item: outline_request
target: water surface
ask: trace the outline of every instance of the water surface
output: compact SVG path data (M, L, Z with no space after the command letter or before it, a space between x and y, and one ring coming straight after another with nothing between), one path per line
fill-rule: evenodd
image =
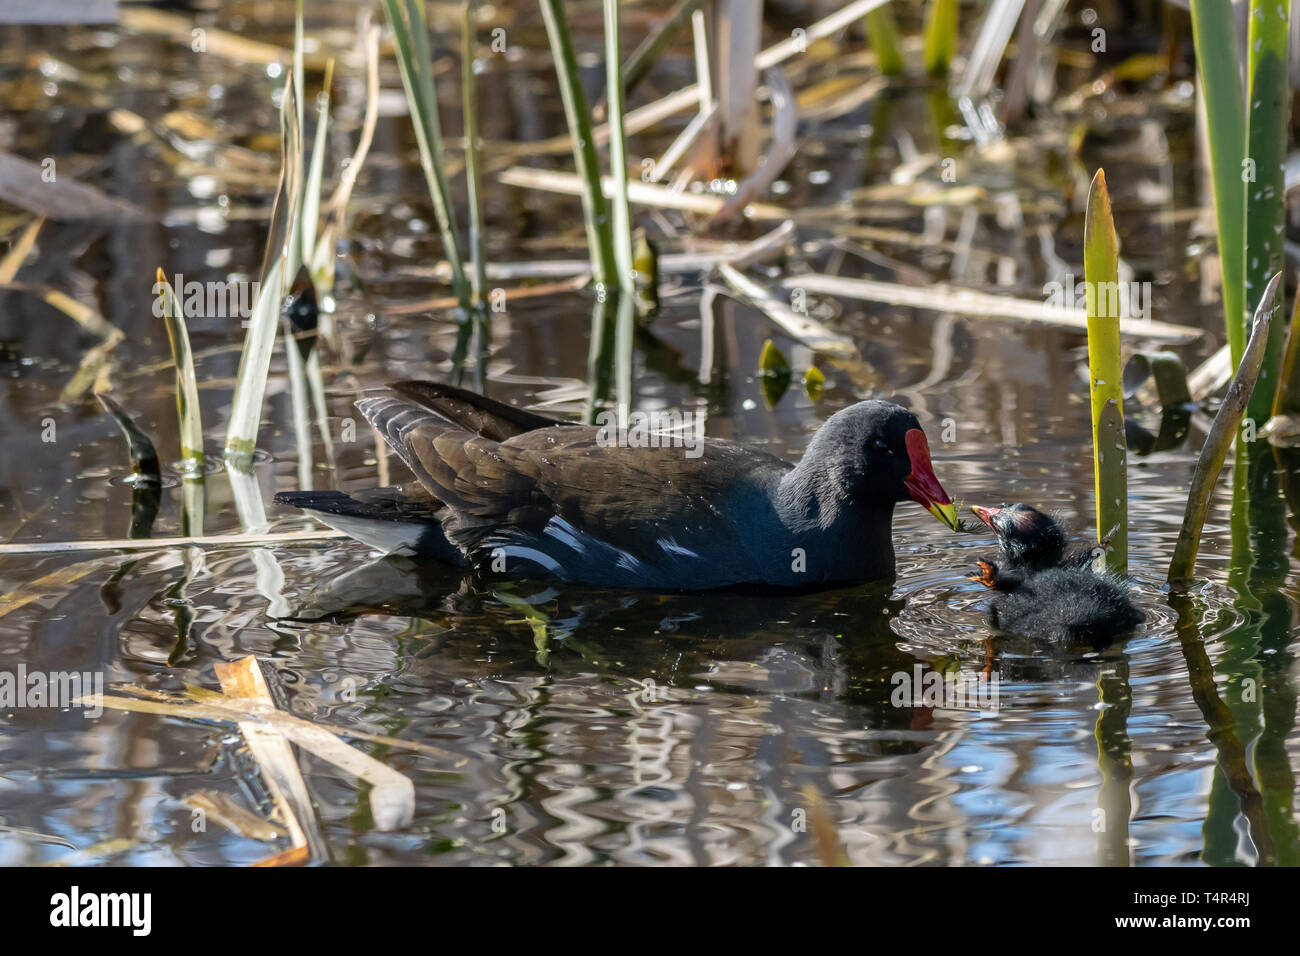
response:
M1226 473L1206 530L1198 579L1187 596L1172 598L1162 585L1205 421L1194 417L1186 442L1132 460L1130 571L1147 623L1123 646L1101 655L1054 656L1025 643L1003 642L989 655L983 590L965 577L994 542L984 531L954 535L912 504L897 512L898 580L809 593L661 594L522 582L504 586L372 554L358 543L0 557L0 589L37 598L0 616L0 669L82 670L158 690L217 686L213 664L254 653L272 669L293 713L334 725L433 744L455 759L358 744L416 782L416 820L399 832L377 833L358 782L308 754L300 759L334 863L815 864L809 788L857 865L1295 863L1295 579L1288 519L1268 457L1243 474L1255 505L1232 512ZM924 92L872 101L810 126L774 201L828 213L801 219L798 244L769 266L926 284L942 282L1035 299L1080 261L1082 198L1092 169L1106 165L1127 265L1152 287L1152 317L1208 330L1202 341L1175 349L1192 365L1221 343L1221 316L1204 254L1202 173L1191 160L1191 92L1175 83L1158 93L1126 90L1024 126L995 161L934 130ZM58 167L142 208L140 221L49 222L23 278L76 292L125 332L108 373L116 396L172 460L179 457L168 345L149 293L156 266L203 281L257 274L275 172L275 78L268 71L129 32L49 29L7 33L0 70L5 148ZM964 503L1032 502L1091 532L1092 475L1083 340L1078 333L828 299L814 302L820 316L860 346L861 362L817 361L828 387L817 402L795 387L769 409L756 374L761 343L771 336L802 372L815 358L743 303L718 301L712 362L701 368L700 273L669 278L662 313L635 341L635 407L705 412L708 432L795 457L830 413L866 396L911 406L927 428L939 478ZM15 708L0 715L0 863L247 864L275 848L216 826L195 833L186 794L207 789L265 813L268 793L234 726L144 714ZM446 310L405 312L399 306L446 292L428 278L440 246L401 102L388 95L374 150L354 197L356 284L341 287L337 314L347 348L324 369L338 464L330 471L318 436L311 475L316 487L375 485L384 453L364 426L342 441L360 389L402 377L445 378L456 329ZM59 398L94 339L31 295L0 293L0 537L12 544L125 537L132 493L121 437L92 400ZM581 413L592 297L578 292L515 301L494 323L488 394L559 415ZM564 131L540 26L522 14L509 30L518 55L484 61L484 137L494 143L540 140ZM494 262L584 257L578 203L488 181L489 252ZM221 446L243 331L235 318L193 320L210 453ZM283 352L274 360L256 474L265 497L301 484ZM177 160L155 138L126 135L109 114L126 107L163 130L184 110L213 124L197 138L259 157L265 176L235 176L223 151ZM896 706L896 677L937 670L996 677L997 709ZM940 157L954 154L976 198L920 205L867 190L904 175L943 190ZM291 4L224 4L215 21L286 44ZM355 69L339 73L337 157L350 153L363 95ZM220 471L207 480L207 534L238 530L228 482ZM689 222L674 213L638 213L666 253L690 250ZM680 48L637 95L640 103L688 80L690 52ZM863 66L820 60L790 70L801 88ZM180 488L166 487L153 535L180 534ZM659 154L685 120L633 138L634 156ZM351 19L308 23L328 43L343 44ZM445 124L457 129L455 70L447 71ZM273 509L276 531L313 527L300 516ZM599 21L579 20L584 46L596 51ZM883 228L925 237L909 244L879 238ZM1067 137L1083 123L1090 132L1075 155ZM629 38L651 14L628 10ZM566 169L564 153L535 162ZM1062 68L1063 89L1085 76Z

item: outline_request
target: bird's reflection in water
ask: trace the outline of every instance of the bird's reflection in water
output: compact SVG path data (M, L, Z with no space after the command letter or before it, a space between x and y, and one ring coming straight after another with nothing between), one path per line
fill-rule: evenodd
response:
M422 624L418 632L427 639L406 662L436 685L440 678L480 679L546 673L559 679L582 671L656 687L687 690L704 685L717 692L807 698L850 707L850 719L863 728L925 730L933 724L934 707L898 704L899 674L912 680L937 668L957 668L1008 685L1093 681L1123 658L1122 644L1101 653L1054 651L1030 640L975 631L958 657L903 650L892 623L906 605L886 582L800 592L775 589L735 589L683 593L587 588L542 581L496 580L469 574L437 563L392 556L371 561L316 588L292 618L345 624L367 615L401 616ZM1016 707L1016 700L1003 698L998 707Z
M433 563L392 556L373 561L320 585L293 615L294 620L344 623L375 614L405 617L432 624L431 644L417 652L418 660L443 672L472 677L543 671L559 676L584 670L684 690L706 684L714 691L803 697L841 703L855 708L854 719L865 727L915 727L913 709L891 705L892 677L929 663L900 649L891 622L905 606L886 582L801 592L772 589L739 589L683 593L586 588L541 581L491 580ZM473 662L480 664L477 675L459 669Z
M999 634L989 636L983 640L983 660L988 672L996 674L1001 683L1028 684L1095 683L1099 676L1127 660L1123 641L1098 649L1086 646L1056 646L1019 635Z

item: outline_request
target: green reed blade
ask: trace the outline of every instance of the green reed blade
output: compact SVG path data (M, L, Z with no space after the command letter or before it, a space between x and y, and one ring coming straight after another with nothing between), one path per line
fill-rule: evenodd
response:
M324 266L316 261L316 251L320 217L321 193L326 145L330 114L330 90L332 81L333 59L327 62L323 87L317 99L318 111L317 124L311 157L303 187L303 195L300 202L301 220L299 229L301 241L301 259L311 272L313 280L319 287L324 276Z
M1206 108L1210 158L1216 213L1217 235L1222 272L1225 325L1234 368L1239 364L1245 341L1246 309L1243 296L1245 242L1244 236L1245 188L1243 177L1243 150L1246 139L1244 100L1237 49L1236 27L1231 5L1221 0L1191 0L1191 12L1197 67Z
M176 370L176 387L182 458L186 472L202 475L204 468L203 434L196 376L183 307L160 267L157 272L155 293L161 295L163 316Z
M924 52L923 59L926 72L936 76L947 76L956 51L958 32L958 13L957 0L931 0L924 35Z
M416 137L421 166L429 190L451 274L453 292L466 316L472 312L472 292L464 270L464 259L444 162L445 155L433 79L431 50L422 0L384 0L393 34L397 61Z
M608 403L611 385L611 376L615 359L615 347L617 310L614 303L618 296L599 296L593 301L589 340L589 348L587 373L588 397L582 420L592 425Z
M1106 565L1123 572L1127 565L1127 450L1124 433L1118 283L1118 244L1104 172L1099 168L1091 184L1086 211L1084 241L1089 370L1098 541L1109 535L1111 548L1102 559Z
M623 85L621 70L619 0L604 0L604 22L608 110L609 114L608 123L611 132L609 144L613 190L609 201L612 213L612 229L618 277L617 286L622 296L631 299L636 292L632 233L628 200L628 186Z
M583 186L581 198L593 274L598 285L605 285L613 281L618 269L607 205L601 181L590 112L581 84L576 56L562 0L539 0L560 87L561 99L572 143L575 167Z
M176 395L182 456L181 467L183 472L182 501L182 533L186 535L203 534L205 460L200 406L195 369L182 304L160 268L157 272L155 293L161 295L163 316L176 370Z
M899 46L899 29L890 4L887 3L867 13L864 19L864 27L870 45L876 56L877 64L882 74L886 76L896 76L902 74L904 65L903 59Z
M232 467L245 468L251 461L259 428L264 395L284 291L283 280L287 268L297 269L299 255L297 206L300 195L301 161L301 129L297 123L297 95L292 74L287 79L281 106L282 166L261 273L260 286L250 319L238 370L225 446L225 457Z
M298 481L300 490L312 490L313 462L308 388L306 379L305 360L295 341L294 328L288 316L282 314L281 320L290 388L292 418L294 425L295 446L298 458Z
M1291 111L1287 66L1288 52L1288 4L1270 0L1251 0L1248 52L1248 158L1255 177L1245 185L1245 247L1244 308L1256 312L1269 278L1284 266L1285 188L1284 168ZM1270 334L1258 380L1246 413L1261 427L1272 411L1286 330L1280 321Z
M481 312L486 302L487 279L483 243L483 218L481 196L481 163L477 116L477 83L474 71L476 44L474 21L475 2L469 0L462 6L462 34L461 67L463 118L466 147L466 178L469 215L469 245L474 267L472 277L475 302Z
M490 334L481 183L481 159L478 125L477 84L474 67L477 44L474 22L475 0L467 0L462 9L461 79L464 133L466 144L466 184L469 215L469 249L473 262L472 285L474 298L473 329L476 387L482 389Z

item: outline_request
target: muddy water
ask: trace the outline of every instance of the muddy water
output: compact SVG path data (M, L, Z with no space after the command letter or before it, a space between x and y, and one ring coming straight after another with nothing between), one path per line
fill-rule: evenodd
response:
M818 857L807 827L813 789L853 863L868 864L1295 863L1295 584L1286 514L1268 461L1245 474L1255 504L1232 511L1226 474L1204 538L1201 577L1185 599L1161 589L1204 422L1194 418L1187 441L1133 460L1131 568L1147 623L1126 645L1099 656L1054 657L1031 645L1002 641L989 656L983 590L964 577L993 543L985 532L954 535L910 504L897 513L898 580L810 593L669 595L520 582L506 587L374 555L358 543L0 557L0 586L18 599L0 606L0 670L81 671L158 690L216 686L214 663L253 653L268 664L293 712L334 726L430 743L445 757L360 744L416 782L415 822L397 832L377 833L358 782L310 754L300 761L335 863L814 863ZM935 135L925 94L901 96L887 119L871 101L810 127L775 200L805 211L797 247L770 267L929 284L943 281L1033 299L1080 262L1082 193L1093 168L1106 165L1127 262L1152 291L1152 318L1207 329L1204 340L1176 349L1190 365L1220 343L1220 307L1205 294L1190 93L1175 84L1158 95L1125 92L1028 124L994 161ZM113 392L171 461L179 457L167 343L149 293L156 266L202 282L256 276L275 175L273 93L283 81L265 70L130 32L47 29L5 36L3 146L131 201L146 213L139 221L49 222L22 277L81 295L126 334L110 367ZM843 301L816 300L817 314L860 346L861 363L818 362L828 386L818 402L794 387L769 409L756 374L760 346L770 335L801 372L814 358L750 307L722 299L715 313L712 361L702 361L699 273L669 278L662 313L634 344L635 407L704 412L709 432L797 456L820 421L861 397L889 397L913 408L927 428L940 480L965 503L1023 500L1058 510L1083 533L1090 529L1092 480L1082 337L1076 333ZM276 847L213 825L196 833L186 795L209 790L265 813L268 793L234 726L156 715L15 706L0 713L0 862L252 863ZM316 487L375 485L383 454L363 427L344 440L359 389L393 379L447 376L455 329L446 311L403 312L400 305L447 292L427 277L439 243L392 72L385 72L385 112L353 205L356 247L337 307L347 353L325 362L336 468L313 442ZM59 398L95 338L29 294L0 293L4 383L0 390L0 537L13 544L125 537L132 495L121 438L92 400ZM587 374L589 294L516 299L494 323L488 393L511 402L577 415ZM484 136L494 143L542 139L564 130L540 26L523 18L508 25L516 56L484 62ZM578 204L488 180L489 255L497 262L583 257ZM210 453L220 448L243 334L236 316L192 322ZM274 360L256 473L265 498L301 483L283 353ZM185 109L215 125L181 141L244 149L271 177L235 177L226 151L177 158L174 138L127 135L109 119L112 108L129 108L158 130ZM986 707L897 706L899 678L952 670L997 680ZM904 176L942 189L940 154L957 156L965 200L921 205L860 191ZM224 7L216 20L284 44L291 5ZM332 157L350 153L362 102L355 69L341 70ZM206 482L206 533L238 530L228 482L219 471ZM687 222L671 213L640 214L666 252L686 251ZM681 86L690 68L683 48L639 91L637 103ZM180 486L169 482L152 533L180 533ZM791 72L803 88L855 68L823 60ZM684 121L633 139L634 155L657 155ZM351 20L313 24L327 43L344 44ZM926 237L913 245L865 237L864 226ZM272 509L276 531L311 527L301 517ZM452 69L443 92L449 130L457 127ZM1067 134L1087 121L1082 154L1071 157ZM598 21L582 20L583 48L597 49ZM629 42L647 14L628 12ZM535 163L567 168L564 153Z

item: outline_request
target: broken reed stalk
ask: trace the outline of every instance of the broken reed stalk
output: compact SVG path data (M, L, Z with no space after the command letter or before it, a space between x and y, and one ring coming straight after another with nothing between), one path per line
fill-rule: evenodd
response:
M101 539L60 542L36 542L16 544L0 544L0 557L40 554L58 554L88 552L165 550L198 546L211 547L243 547L255 545L293 545L347 538L345 533L329 529L292 532L242 533L215 535L142 539Z
M27 226L19 239L14 242L9 250L0 261L0 287L11 284L34 247L36 239L46 220L45 216L37 216Z
M756 68L764 70L806 53L817 41L831 37L888 0L855 0L824 18L793 32L791 36L761 51L755 61ZM629 134L646 130L668 118L684 111L701 108L701 90L700 83L691 83L655 101L629 111L626 116L626 130ZM575 140L570 134L526 143L526 151L531 157L573 150ZM592 129L596 145L606 143L610 130L606 123Z
M127 444L133 472L138 481L156 483L161 481L160 462L154 444L147 434L142 431L120 405L107 394L98 393L94 396L118 426Z
M726 263L719 263L717 267L720 274L733 290L762 312L788 335L815 351L844 358L853 356L857 350L852 341L830 329L805 312L797 312L791 307L788 299L775 295L761 283Z
M569 131L575 166L581 185L580 194L593 274L598 285L605 285L612 281L618 269L608 211L608 207L602 187L590 110L581 83L577 60L562 0L539 0L560 88L561 99Z
M260 772L289 837L290 849L254 865L263 866L302 865L313 859L328 860L328 846L319 825L309 792L287 737L277 729L257 720L243 720L235 722ZM234 699L254 702L273 708L275 704L257 661L251 655L234 662L217 661L215 669L223 694Z
M182 304L160 267L157 271L154 293L161 297L163 315L175 367L176 397L181 445L182 493L182 534L187 535L202 534L204 515L204 491L205 461L201 412L195 369Z
M1118 246L1104 172L1099 168L1090 187L1085 221L1084 252L1089 369L1098 542L1108 538L1111 548L1104 553L1103 563L1123 573L1127 566L1127 450L1124 430L1120 322L1117 297L1107 293L1118 288Z
M202 475L204 466L203 435L196 375L182 304L160 267L156 275L155 295L161 296L163 315L176 372L176 394L182 458L186 472Z
M1199 456L1189 492L1188 501L1167 578L1172 583L1189 579L1194 569L1202 528L1208 512L1209 500L1233 439L1236 435L1262 368L1274 310L1274 303L1282 276L1280 271L1268 283L1255 314L1252 330L1235 377L1215 417Z

